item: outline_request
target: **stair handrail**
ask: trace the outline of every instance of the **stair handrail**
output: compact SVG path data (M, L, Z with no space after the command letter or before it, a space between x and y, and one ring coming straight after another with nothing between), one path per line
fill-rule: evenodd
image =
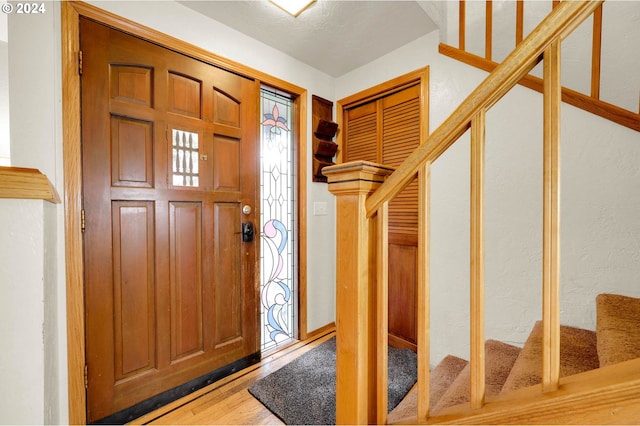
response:
M372 217L383 203L391 200L411 182L422 165L436 159L452 145L469 127L474 116L480 111L489 109L509 91L540 62L543 53L554 41L565 38L591 14L605 0L595 0L591 1L562 1L507 57L460 105L443 123L414 150L396 170L366 201L366 217Z

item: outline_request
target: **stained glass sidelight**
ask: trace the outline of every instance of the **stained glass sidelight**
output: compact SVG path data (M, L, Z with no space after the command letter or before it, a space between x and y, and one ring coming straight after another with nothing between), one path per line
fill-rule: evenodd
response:
M268 350L294 338L296 330L297 304L296 263L297 236L295 232L296 218L294 145L291 127L292 102L290 98L280 93L263 87L261 91L261 219L261 323L262 351Z
M181 130L172 129L172 151L173 155L172 160L172 182L174 186L180 186L195 187L199 186L199 179L198 168L199 162L198 133L189 132Z

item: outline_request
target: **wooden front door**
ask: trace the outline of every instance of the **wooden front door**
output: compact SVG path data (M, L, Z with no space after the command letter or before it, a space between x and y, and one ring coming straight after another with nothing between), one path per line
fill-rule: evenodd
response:
M256 282L256 242L243 241L242 222L254 223L257 216L257 143L259 83L85 19L81 19L82 81L82 129L86 330L86 354L88 377L88 421L96 421L259 351L258 288ZM243 206L251 206L251 213L243 213Z

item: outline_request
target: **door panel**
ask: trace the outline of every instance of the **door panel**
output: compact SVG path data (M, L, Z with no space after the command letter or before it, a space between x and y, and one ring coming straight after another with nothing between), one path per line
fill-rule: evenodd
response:
M238 139L228 137L221 135L214 136L214 154L213 158L214 166L214 190L229 190L231 191L238 190L240 186L240 144Z
M202 243L202 211L200 203L188 202L170 202L170 221L169 225L170 233L171 295L171 362L174 363L192 354L204 351L203 324Z
M153 69L145 67L126 65L110 65L111 99L126 102L138 104L151 107L153 74Z
M242 275L241 263L239 257L239 251L233 246L238 246L240 238L237 233L241 228L240 221L240 206L234 203L226 203L222 202L214 204L214 216L216 220L216 233L217 237L214 252L217 267L214 280L215 308L215 339L214 343L216 348L236 341L241 337L242 325L242 289L232 284Z
M154 243L153 238L154 222L153 206L151 202L127 202L112 202L112 214L114 277L113 288L114 292L115 376L116 381L127 379L156 367L154 329L155 306L154 299Z
M201 118L201 103L202 83L192 78L180 75L173 72L169 72L169 106L168 110L171 112L197 118Z
M346 125L346 143L344 156L345 161L364 160L362 161L381 162L378 153L379 149L378 144L378 122L377 101L373 101L369 103L346 111L345 127Z
M112 186L120 186L143 187L149 188L153 187L153 123L146 121L117 116L111 116L111 166Z
M257 111L259 88L258 83L81 18L81 46L83 53L82 97L83 166L83 199L86 221L84 237L86 325L86 355L88 371L88 421L103 418L259 351L259 317L257 299L255 242L242 242L241 223L257 218ZM241 211L243 204L251 204L253 212L246 217Z

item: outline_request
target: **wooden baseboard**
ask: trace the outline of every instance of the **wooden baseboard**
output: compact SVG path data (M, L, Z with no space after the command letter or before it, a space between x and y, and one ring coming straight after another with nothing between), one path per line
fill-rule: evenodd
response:
M307 333L306 339L305 340L313 339L319 336L320 336L324 335L333 331L335 331L336 327L335 322L330 322L332 323L326 324L326 325Z
M417 352L417 346L416 344L395 335L389 334L388 344L394 348L403 349L408 349Z

